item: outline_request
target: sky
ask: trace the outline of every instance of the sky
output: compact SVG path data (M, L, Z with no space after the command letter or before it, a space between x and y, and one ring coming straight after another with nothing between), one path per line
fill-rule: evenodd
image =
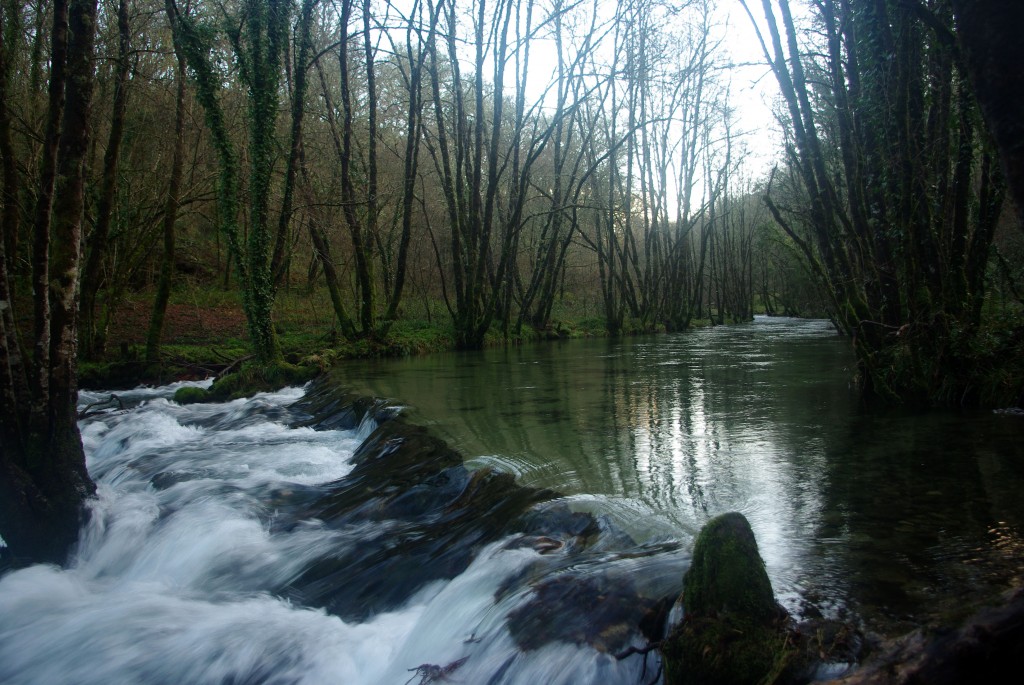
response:
M756 32L748 16L739 0L719 0L713 3L714 20L724 48L731 58L734 68L730 70L732 105L735 111L737 124L735 128L743 133L743 143L750 153L745 167L750 175L756 178L766 176L778 157L781 143L780 127L772 112L772 105L778 94L777 84L765 60ZM536 101L542 97L542 92L554 79L554 70L557 60L553 40L534 40L531 45L531 62L528 87L528 100ZM471 13L478 7L477 0L459 0L460 6L466 8L462 15L462 39L470 38L472 19ZM536 0L535 21L553 4L554 0ZM390 0L393 6L406 13L412 5L412 0ZM472 47L466 42L466 74L471 71ZM597 7L611 10L615 5L611 2L601 2ZM513 83L514 75L510 72L505 76L507 85ZM585 8L593 0L583 0ZM751 9L756 13L757 7L755 2Z
M755 30L738 0L727 0L718 5L725 31L724 45L731 55L735 66L732 78L735 105L742 130L749 133L746 137L751 152L750 169L768 173L777 157L782 144L780 126L772 111L773 103L779 94L777 82L767 64Z

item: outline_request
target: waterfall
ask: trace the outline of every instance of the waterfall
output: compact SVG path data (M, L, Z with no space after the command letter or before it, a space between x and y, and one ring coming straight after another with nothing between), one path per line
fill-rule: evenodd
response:
M644 617L662 624L684 564L674 543L637 546L596 517L573 513L551 493L523 489L490 469L469 471L439 442L420 432L381 433L395 410L367 411L357 418L350 404L311 414L299 388L216 405L178 405L169 399L181 384L120 394L128 409L97 412L80 423L89 468L99 488L90 519L68 568L39 565L8 572L0 580L0 682L12 684L330 683L400 685L407 682L518 683L636 683L654 676L657 657L617 659L614 652L647 643L639 626ZM436 466L423 470L420 457L396 468L397 451L420 439L419 454L437 455ZM100 400L100 394L82 392L82 406Z

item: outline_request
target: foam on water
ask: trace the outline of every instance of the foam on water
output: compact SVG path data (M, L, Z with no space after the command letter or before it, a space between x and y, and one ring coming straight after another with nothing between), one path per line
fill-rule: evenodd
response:
M218 405L178 405L169 400L175 388L167 387L120 394L134 408L91 416L81 426L89 466L99 486L91 521L82 532L77 556L67 569L36 565L0 577L0 683L61 685L270 683L398 685L419 678L418 666L441 668L464 659L451 673L454 682L524 683L636 682L640 662L619 662L590 648L558 643L526 654L517 648L506 626L506 616L529 594L529 587L498 593L506 579L542 558L531 548L507 549L499 542L483 549L466 571L452 580L430 583L402 608L356 623L289 602L281 591L326 550L340 550L386 532L386 522L333 527L311 519L278 526L277 494L322 487L345 476L352 468L349 459L373 426L365 425L353 431L320 431L287 427L293 418L287 406L301 395L299 388ZM106 394L83 394L82 405L103 400Z

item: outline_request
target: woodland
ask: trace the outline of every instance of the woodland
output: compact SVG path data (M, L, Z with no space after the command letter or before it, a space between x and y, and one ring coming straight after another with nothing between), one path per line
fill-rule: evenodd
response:
M1004 405L1021 401L1023 225L1016 209L1024 197L1021 79L1008 27L1024 26L1024 10L968 0L736 0L736 15L758 27L765 76L779 83L776 115L782 143L768 172L752 171L748 132L737 121L740 98L718 3L708 0L492 0L222 0L2 0L0 7L0 142L3 238L0 242L0 536L24 559L61 560L77 534L84 499L92 493L75 420L79 366L129 360L146 369L183 353L165 338L175 302L212 309L227 301L241 314L247 367L265 375L302 363L322 367L341 354L403 353L427 347L468 349L558 335L663 332L748 320L756 313L828 317L854 347L858 388L873 402L921 405ZM315 324L288 314L310 300L319 303Z

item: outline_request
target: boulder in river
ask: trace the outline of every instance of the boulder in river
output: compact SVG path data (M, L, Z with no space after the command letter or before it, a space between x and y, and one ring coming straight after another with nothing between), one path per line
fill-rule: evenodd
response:
M684 576L683 600L685 617L662 644L666 685L697 683L705 685L731 685L781 682L789 669L796 651L790 643L786 612L777 604L750 525L741 513L729 513L714 518L705 525L695 543L691 567Z

